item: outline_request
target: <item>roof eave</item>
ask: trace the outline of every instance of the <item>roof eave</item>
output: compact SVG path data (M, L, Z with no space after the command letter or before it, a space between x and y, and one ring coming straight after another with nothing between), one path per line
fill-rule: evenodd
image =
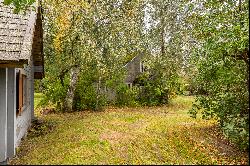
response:
M24 64L28 64L28 60L26 59L22 59L18 61L10 60L0 60L0 68L23 68L24 66Z

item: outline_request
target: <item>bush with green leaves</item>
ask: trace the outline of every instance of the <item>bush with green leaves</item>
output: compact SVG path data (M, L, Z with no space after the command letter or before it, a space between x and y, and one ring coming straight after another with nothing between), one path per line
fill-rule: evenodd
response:
M42 80L43 82L44 89L43 92L45 94L43 98L40 103L41 106L45 106L49 104L50 103L55 104L57 110L62 110L63 106L62 105L66 95L67 90L67 86L63 86L62 85L59 80L55 77L51 76L52 77L47 77ZM67 79L65 79L65 81L66 85L69 84L69 80Z
M102 110L105 105L106 107L107 102L106 95L105 93L101 93L98 89L102 89L100 88L104 87L104 83L103 83L98 86L100 86L99 88L97 87L98 79L98 73L92 67L92 70L88 70L88 72L86 72L82 71L79 77L80 77L77 84L74 96L74 100L73 107L75 110L88 110L86 109L93 110Z
M105 95L104 94L100 95L97 92L97 91L96 87L92 84L84 84L83 82L79 82L77 87L76 90L74 101L74 110L95 110L102 110L102 109L106 104L107 100Z
M196 84L206 92L204 95L197 95L197 101L190 113L192 113L194 117L200 110L204 118L217 118L224 134L243 149L249 149L249 9L248 1L244 0L238 1L202 1L198 3L202 4L199 8L195 7L200 4L190 3L189 10L193 11L188 20L192 27L192 37L196 47L193 51L193 61L196 68L195 78Z
M221 127L226 135L234 142L239 144L243 148L247 148L249 144L248 140L249 136L249 100L248 83L247 66L243 63L245 62L233 61L230 57L220 61L220 63L212 63L212 57L210 60L204 61L201 65L199 69L200 72L197 78L197 82L204 87L208 93L207 95L199 95L197 98L197 102L194 106L194 108L189 112L195 115L199 109L202 110L203 118L218 118Z
M166 75L165 71L163 69L157 70L153 70L155 69L151 68L151 71L146 72L138 76L138 77L135 81L136 85L139 86L138 102L142 105L154 106L158 105L167 104L175 92L177 92L178 86L178 78L173 75L170 76L172 77L165 77Z
M139 91L138 87L134 86L133 88L129 88L126 84L122 83L118 85L116 89L116 102L115 104L119 106L130 106L134 107L139 105L138 101L137 100L138 93Z

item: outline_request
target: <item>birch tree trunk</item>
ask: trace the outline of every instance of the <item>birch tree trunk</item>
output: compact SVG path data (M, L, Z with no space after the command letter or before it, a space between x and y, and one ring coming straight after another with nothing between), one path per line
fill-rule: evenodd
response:
M74 96L77 82L79 77L80 67L73 67L70 72L70 84L64 101L63 106L63 111L68 112L72 111L73 103Z
M161 28L161 35L160 33L161 37L161 54L163 58L165 55L165 25L164 12L163 8L159 9L162 11L160 11L161 15L160 13L161 20L160 18Z

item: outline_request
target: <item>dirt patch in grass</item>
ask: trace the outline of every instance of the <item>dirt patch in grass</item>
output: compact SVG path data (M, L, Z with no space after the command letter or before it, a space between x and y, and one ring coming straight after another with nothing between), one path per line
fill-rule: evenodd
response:
M129 125L129 128L131 128L131 130L144 130L148 125L150 123L145 120L140 120L136 122Z
M112 144L116 144L120 142L128 141L129 140L134 139L134 136L128 133L120 132L110 130L103 132L100 136L100 140L103 140L101 141L105 140L111 143Z
M127 161L129 158L128 152L129 154L128 147L126 146L119 146L121 147L117 147L118 155L125 161Z
M27 137L36 137L45 135L51 132L55 129L56 125L57 124L53 121L51 121L40 119L36 119L32 121L32 124L29 130L28 129Z
M181 124L179 125L186 126L193 126L197 124L196 122L182 122L178 124Z

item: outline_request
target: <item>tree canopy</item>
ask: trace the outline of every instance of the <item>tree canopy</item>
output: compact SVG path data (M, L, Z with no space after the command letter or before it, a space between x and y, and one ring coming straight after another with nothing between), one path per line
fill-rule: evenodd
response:
M36 0L4 0L4 4L7 5L13 5L15 7L14 11L15 13L19 13L20 11L24 11L31 6L33 5L31 4L34 4Z

